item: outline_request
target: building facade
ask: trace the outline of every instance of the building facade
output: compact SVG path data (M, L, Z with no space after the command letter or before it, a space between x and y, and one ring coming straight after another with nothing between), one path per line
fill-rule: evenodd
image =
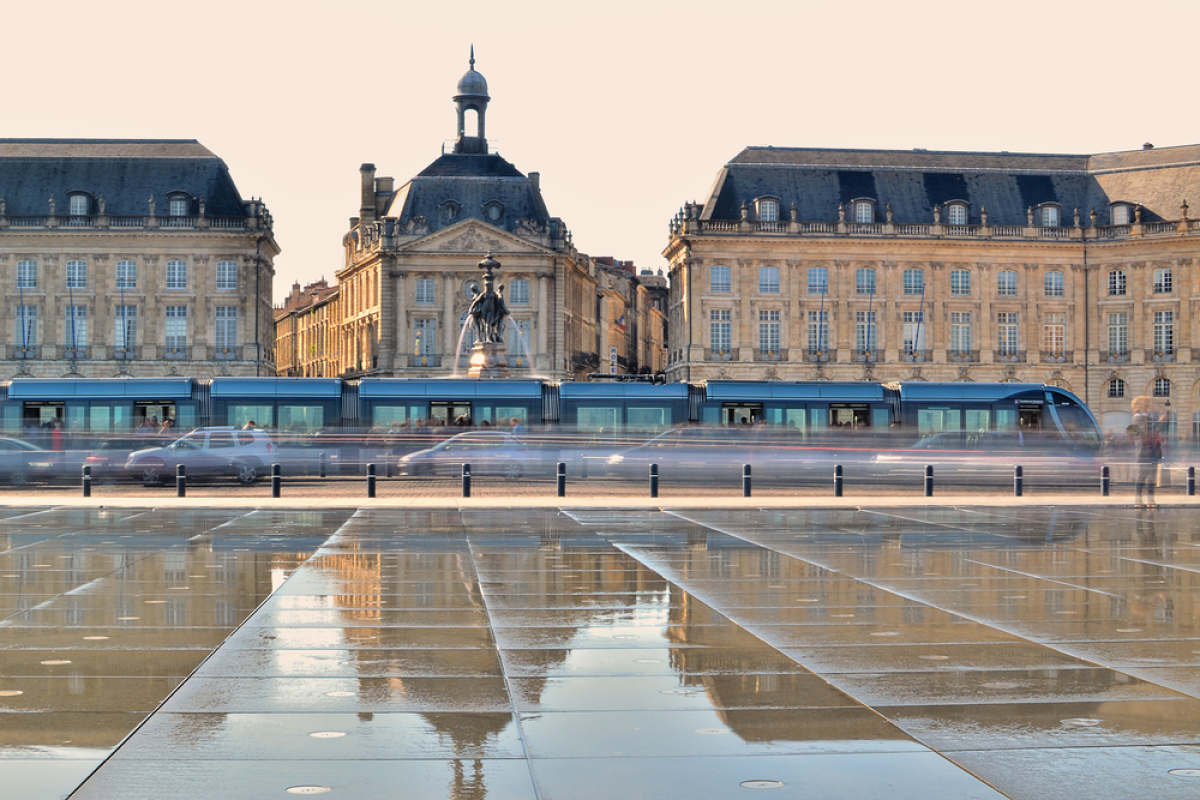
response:
M0 281L11 303L0 309L0 329L3 333L0 367L10 377L210 376L275 374L272 302L273 258L280 252L272 234L272 220L261 200L242 201L224 162L195 140L8 140L0 140Z
M1108 431L1125 430L1132 396L1151 395L1162 412L1181 422L1176 433L1196 439L1200 426L1200 336L1192 319L1200 294L1200 221L1189 220L1186 198L1200 196L1200 145L1155 149L1148 144L1143 150L1088 156L749 147L722 168L706 202L686 204L673 221L666 256L670 265L669 379L695 381L708 379L1018 381L1054 383L1084 398Z
M340 365L337 357L337 340L333 335L337 314L338 288L329 286L326 280L322 279L302 288L297 281L283 304L275 309L276 342L275 347L277 374L282 377L330 377L340 375Z

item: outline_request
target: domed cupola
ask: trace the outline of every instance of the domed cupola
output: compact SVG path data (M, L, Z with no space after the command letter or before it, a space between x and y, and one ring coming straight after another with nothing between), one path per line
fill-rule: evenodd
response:
M485 116L489 97L486 79L474 67L475 62L472 44L468 71L458 82L457 93L454 98L457 110L457 137L454 148L454 153L465 154L487 154L487 146L485 134ZM466 135L466 116L468 111L474 111L476 115L476 128L475 135Z

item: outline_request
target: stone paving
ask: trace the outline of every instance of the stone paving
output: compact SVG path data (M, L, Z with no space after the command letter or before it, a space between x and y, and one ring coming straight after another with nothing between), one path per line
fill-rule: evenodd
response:
M809 800L938 798L1194 798L1200 790L1200 636L1196 620L1200 540L1190 502L1148 511L1053 497L1052 507L1040 500L900 497L866 507L854 499L769 497L598 497L566 503L543 492L497 506L483 499L386 497L368 504L327 497L288 500L177 498L66 498L48 507L39 493L0 511L0 798L255 798L315 794L359 798L728 798L750 790Z

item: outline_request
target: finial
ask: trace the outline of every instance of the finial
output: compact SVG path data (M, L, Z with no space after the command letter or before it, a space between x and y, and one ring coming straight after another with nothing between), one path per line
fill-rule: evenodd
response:
M470 47L470 58L469 63L470 67L470 71L474 71L475 57L474 59L473 42Z

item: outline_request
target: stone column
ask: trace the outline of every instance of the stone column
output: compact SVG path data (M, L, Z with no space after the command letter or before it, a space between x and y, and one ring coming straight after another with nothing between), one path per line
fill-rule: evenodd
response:
M453 276L447 274L443 278L443 316L445 321L443 339L443 368L453 369L457 355L455 348L457 341L457 321L454 317L454 303Z
M407 318L406 285L405 279L407 272L397 270L392 272L395 277L394 292L395 338L393 362L393 370L400 370L407 366L410 351Z
M598 320L600 345L598 354L600 362L597 371L607 373L609 369L610 347L612 343L611 339L610 318L610 299L605 295L601 295L599 303L599 316Z
M536 344L537 349L533 357L533 363L541 369L547 369L551 367L548 349L548 332L550 324L549 313L549 284L547 275L538 275L538 303L537 316L535 324L537 329Z

